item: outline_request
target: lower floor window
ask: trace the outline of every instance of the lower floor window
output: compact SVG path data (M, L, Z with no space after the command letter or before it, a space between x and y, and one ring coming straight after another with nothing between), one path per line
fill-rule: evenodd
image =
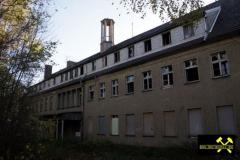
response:
M144 136L152 136L154 135L154 131L153 118L153 113L144 113L143 116L143 132Z
M100 134L105 135L106 133L106 117L104 116L99 116L98 119L98 134Z
M203 129L202 120L201 109L189 109L188 112L188 122L189 132L189 136L195 136L199 135L203 133Z
M134 114L127 114L126 117L126 135L135 135L135 118Z
M112 115L111 124L111 135L119 135L119 120L118 115Z
M218 129L221 135L222 134L235 134L235 127L234 116L233 107L231 106L220 106L222 107L217 107L217 115Z

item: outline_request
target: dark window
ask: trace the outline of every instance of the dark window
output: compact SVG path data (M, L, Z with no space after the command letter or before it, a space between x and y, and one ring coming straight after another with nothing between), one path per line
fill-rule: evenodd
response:
M56 78L54 76L53 81L53 85L57 84L56 83Z
M171 35L170 31L162 34L162 38L163 46L168 45L171 43Z
M46 86L46 82L44 80L43 84L43 88L47 87Z
M64 76L65 75L61 74L61 82L63 82Z
M152 78L151 71L146 71L148 72L143 72L143 79L144 77L143 82L143 89L146 90L152 89Z
M70 70L70 79L73 79L73 70Z
M78 77L78 68L75 68L75 77Z
M105 135L106 133L106 117L104 116L99 116L98 119L98 134Z
M79 88L77 90L77 106L81 106L82 100L82 90L83 89Z
M229 74L229 70L227 57L225 53L226 52L222 52L220 53L219 53L212 55L212 61L213 69L214 77L216 77L225 76Z
M132 74L130 77L129 75L126 79L127 89L127 93L133 93L134 91L134 77Z
M84 67L82 65L80 68L80 75L83 75L84 73Z
M150 39L145 41L144 42L145 52L147 52L152 50L151 40Z
M106 67L108 63L107 58L107 56L106 56L102 58L102 61L103 67Z
M118 51L119 52L115 52L114 55L114 63L116 63L120 61L120 52Z
M95 71L96 69L96 61L93 61L92 64L92 71Z
M187 81L194 81L199 80L198 69L197 63L197 59L193 59L191 60L185 61L185 65L186 77Z
M112 96L117 96L118 94L118 80L112 80Z
M100 98L105 98L106 91L105 87L105 83L103 82L104 83L100 83Z
M58 109L61 108L62 104L61 105L62 99L62 97L60 93L58 95L58 99L57 103L58 101L57 107Z
M65 81L69 80L68 79L68 72L66 72L65 75Z
M94 93L93 86L89 86L89 100L93 100L94 98Z
M188 24L190 25L186 25L183 27L184 37L186 39L191 37L194 36L194 31L193 24Z
M164 88L167 88L173 85L173 77L172 66L170 65L168 66L162 67L162 84Z
M130 46L129 48L128 46L128 58L134 57L134 46Z

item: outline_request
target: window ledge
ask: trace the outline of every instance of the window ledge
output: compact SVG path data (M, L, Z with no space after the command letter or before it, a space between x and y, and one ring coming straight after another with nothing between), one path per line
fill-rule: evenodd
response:
M177 135L173 136L169 136L165 135L162 137L167 138L177 138Z
M228 75L216 76L211 78L214 80L216 79L227 78L231 76L229 73Z
M136 135L127 134L124 136L129 137L136 137Z
M149 92L153 90L151 89L145 89L147 90L142 90L142 92Z
M105 99L105 97L99 97L98 101L99 100L100 101Z
M125 95L133 95L135 93L133 92L129 93L125 93Z
M185 82L184 86L185 85L186 85L198 83L200 82L200 80L196 80L194 81L189 81Z
M162 88L163 90L173 88L173 85L168 85L166 86L162 86Z
M155 135L143 135L143 137L155 137Z
M110 136L114 137L118 137L119 135L120 134L116 135L110 134Z
M112 95L111 98L117 98L119 96L117 95Z
M101 136L106 136L106 134L101 134L99 133L96 135Z

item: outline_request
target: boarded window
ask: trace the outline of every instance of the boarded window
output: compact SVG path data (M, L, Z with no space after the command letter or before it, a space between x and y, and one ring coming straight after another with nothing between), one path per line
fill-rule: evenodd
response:
M176 133L176 116L175 111L165 111L164 114L164 135L167 136L174 136L178 135Z
M105 135L106 133L106 117L104 116L99 116L98 119L98 134L100 134Z
M191 136L195 136L199 135L203 133L203 129L202 120L201 109L190 109L188 110L188 114L189 130L189 135Z
M126 117L126 135L135 135L135 118L134 114L127 114Z
M218 128L220 133L223 134L235 134L235 125L234 120L233 107L231 106L223 106L221 107L217 107L217 112Z
M145 133L142 133L146 136L152 136L154 135L154 131L153 118L153 113L144 113L143 116L143 132Z
M119 135L119 120L118 115L112 115L111 124L111 135Z

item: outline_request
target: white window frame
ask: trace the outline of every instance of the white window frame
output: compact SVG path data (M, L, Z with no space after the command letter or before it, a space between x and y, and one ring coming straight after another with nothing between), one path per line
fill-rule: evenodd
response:
M103 83L100 83L100 98L105 98L106 94L105 82L101 82Z
M170 74L172 74L172 82L173 80L173 70L172 65L168 65L166 66L165 66L161 68L162 78L162 86L165 90L165 88L169 88L173 87L174 81L173 84L170 84ZM167 77L167 85L164 85L164 78L165 74ZM171 70L168 68L171 67Z
M198 59L196 58L192 58L194 59L191 59L184 61L185 72L186 80L187 82L191 82L198 81L200 80L198 68ZM187 70L191 69L195 69L193 68L197 68L198 75L198 79L197 80L189 81L187 78ZM190 62L190 66L187 67L186 64L186 62L190 61L188 62ZM196 64L193 63L195 60Z
M119 116L117 115L112 115L111 118L111 135L115 136L119 136ZM115 128L114 125L113 127L114 123L116 123L116 124ZM114 130L115 129L117 130Z
M227 56L228 55L224 52L219 52L214 54L210 56L212 57L211 58L212 66L213 76L214 78L228 76L230 74L229 71L229 62ZM216 76L214 74L214 69L213 65L215 64L218 64L220 72L220 75ZM228 73L224 74L223 75L222 64L223 63L226 62L226 68L227 66L226 70L227 68L226 72ZM215 56L217 56L217 60L214 60L213 62L212 58ZM225 55L225 58L221 58L222 53L223 54Z
M152 74L151 71L146 71L144 72L143 73L143 90L147 90L151 90L152 88L152 86L151 87L150 89L150 82L149 84L151 78L151 81L152 81ZM144 83L146 79L147 83L147 88L145 89L144 86L145 86ZM144 78L144 74L147 73L147 74ZM151 86L152 84L152 82L151 83Z
M134 93L134 79L135 79L134 75L130 75L126 77L126 89L128 94ZM128 87L128 85L131 83L133 83L133 91L131 92L129 92ZM130 79L128 78L133 77Z
M119 92L118 94L118 79L114 79L116 80L112 80L112 96L118 96ZM115 93L114 95L114 91L115 89Z

